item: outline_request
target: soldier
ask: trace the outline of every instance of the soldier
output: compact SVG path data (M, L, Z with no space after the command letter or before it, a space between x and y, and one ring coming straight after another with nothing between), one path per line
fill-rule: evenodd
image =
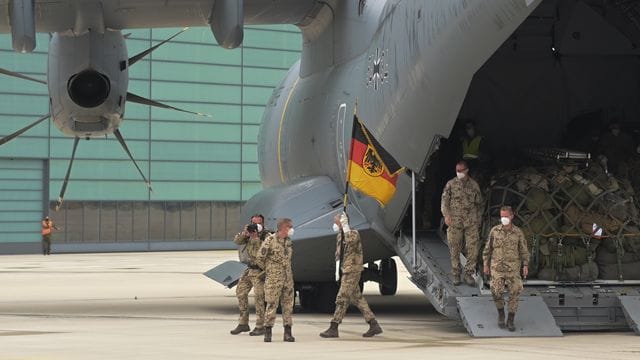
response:
M466 161L459 161L456 165L456 177L447 182L441 197L441 211L444 217L445 224L448 226L447 233L452 270L453 285L460 285L460 255L464 238L466 245L467 262L464 271L464 281L471 286L476 285L472 274L475 274L478 254L478 235L482 210L481 206L482 200L479 185L467 175L469 170Z
M293 308L294 304L294 286L291 263L293 248L292 243L290 238L294 232L292 220L287 218L277 220L277 232L268 236L261 246L257 260L259 266L264 269L266 274L265 285L265 296L267 304L265 316L265 325L264 342L271 342L272 334L272 328L275 322L277 308L279 303L281 304L284 327L284 333L283 340L287 342L294 342L295 340L291 333Z
M333 318L328 329L319 335L324 338L335 338L339 337L338 327L345 315L348 308L351 303L355 304L362 314L369 325L368 331L363 334L363 337L371 337L383 332L370 309L366 300L361 293L359 286L360 277L363 270L363 252L359 232L349 228L347 215L343 213L334 217L334 231L338 231L336 246L335 260L340 262L342 274L340 282L340 288L335 302L336 306Z
M264 287L263 270L257 265L256 260L260 247L265 238L270 234L268 230L263 227L264 222L264 218L261 214L257 214L251 217L251 224L245 225L244 230L235 236L234 241L237 245L246 246L245 251L247 258L240 260L247 263L248 267L240 278L236 288L236 295L238 300L240 313L239 323L237 327L229 332L234 335L250 330L249 323L248 295L252 288L254 289L256 313L257 319L255 329L248 334L254 336L264 335L264 320L265 306Z
M498 324L500 328L505 328L504 304L503 293L506 285L509 289L508 314L506 326L511 331L515 331L514 319L518 304L518 299L523 288L523 284L520 274L520 268L525 279L528 274L529 253L524 235L520 228L512 224L513 216L513 209L509 206L503 206L500 211L501 224L493 227L490 232L483 253L484 273L491 276L490 287L498 312Z
M42 235L42 239L43 255L50 255L51 245L51 234L54 229L59 230L57 226L52 221L48 215L42 220L42 229L41 231Z

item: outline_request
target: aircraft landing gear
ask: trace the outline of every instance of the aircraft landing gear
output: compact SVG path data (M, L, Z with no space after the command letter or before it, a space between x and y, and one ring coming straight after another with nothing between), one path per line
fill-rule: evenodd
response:
M397 268L395 260L391 258L381 259L379 266L373 262L368 264L362 274L362 282L373 281L378 283L379 289L381 295L395 295L397 291Z
M397 266L395 260L391 258L381 260L380 266L380 274L382 281L379 282L379 290L382 295L395 295L397 291Z
M316 283L312 283L302 284L298 286L298 293L301 307L306 311L312 312L329 313L333 313L335 309L335 301L338 290L338 282L318 282Z

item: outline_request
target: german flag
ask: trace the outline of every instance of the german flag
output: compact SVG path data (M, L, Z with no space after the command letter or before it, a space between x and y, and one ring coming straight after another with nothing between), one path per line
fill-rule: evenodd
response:
M374 198L383 206L387 204L393 196L396 190L396 184L399 173L404 170L397 162L369 133L358 117L354 115L354 123L351 147L351 152L348 167L348 178L347 182L354 188L365 194Z

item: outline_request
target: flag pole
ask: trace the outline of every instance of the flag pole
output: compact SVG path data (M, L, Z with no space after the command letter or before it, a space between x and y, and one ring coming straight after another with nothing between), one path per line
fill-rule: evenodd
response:
M415 202L416 204L415 197L415 173L411 170L412 188L412 232L413 254L413 269L415 272L417 263L416 248L416 211Z
M349 155L347 159L347 173L345 179L345 187L343 197L343 212L347 213L346 210L348 203L348 187L350 178L351 168L351 160L353 153L353 136L355 132L355 128L357 125L357 105L358 101L357 98L354 107L354 113L351 134L349 138Z

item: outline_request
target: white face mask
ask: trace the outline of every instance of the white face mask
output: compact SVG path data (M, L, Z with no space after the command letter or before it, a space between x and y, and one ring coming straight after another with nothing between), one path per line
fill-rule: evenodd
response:
M345 232L346 233L350 231L350 229L349 225L343 225L343 232Z
M462 179L467 175L463 172L456 172L456 175L458 179Z
M260 232L264 229L263 228L261 224L257 224L257 228L258 232Z
M510 224L511 219L508 217L501 217L501 221L502 225L506 225L505 226Z
M294 228L290 228L288 231L287 235L288 237L292 237L294 234Z
M340 229L338 225L334 223L332 229L333 227L333 231L335 232L338 232Z

